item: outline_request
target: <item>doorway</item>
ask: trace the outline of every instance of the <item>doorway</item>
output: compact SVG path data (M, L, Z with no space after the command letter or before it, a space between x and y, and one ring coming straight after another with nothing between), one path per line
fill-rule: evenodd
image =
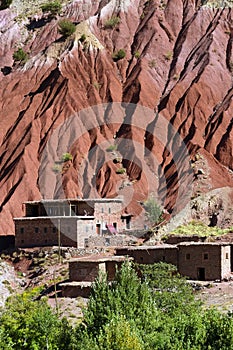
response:
M205 268L201 267L197 269L197 276L198 280L205 281Z

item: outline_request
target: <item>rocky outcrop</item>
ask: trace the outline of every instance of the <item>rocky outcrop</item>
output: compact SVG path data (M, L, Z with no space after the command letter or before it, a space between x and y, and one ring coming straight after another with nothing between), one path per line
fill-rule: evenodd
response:
M39 12L22 15L13 0L12 8L0 11L0 75L0 184L1 188L0 209L0 234L11 234L14 230L12 217L22 215L22 201L41 198L41 192L49 197L68 196L112 196L123 194L127 198L125 210L140 218L141 208L140 203L153 191L170 213L179 211L191 197L218 187L232 186L233 159L232 155L233 69L233 10L228 8L213 8L202 6L199 1L173 0L164 1L126 0L78 0L63 5L61 18L69 18L78 26L74 37L64 39L58 31L59 16L49 18ZM12 55L20 46L29 55L26 63L14 62ZM59 161L64 152L71 152L73 159L64 164ZM192 166L186 161L181 146L181 139L190 155ZM200 164L195 165L197 154L201 154L206 169L200 168ZM44 152L52 136L53 142L46 159ZM68 124L76 123L77 135ZM49 173L49 183L46 179L47 169ZM119 50L126 54L119 57ZM180 138L174 132L179 132ZM97 108L101 104L108 104Z

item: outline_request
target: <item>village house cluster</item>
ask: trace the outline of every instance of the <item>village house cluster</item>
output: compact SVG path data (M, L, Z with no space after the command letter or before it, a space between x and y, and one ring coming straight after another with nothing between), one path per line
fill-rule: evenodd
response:
M124 230L130 229L131 225L131 215L122 213L122 208L123 198L105 199L66 199L50 200L32 201L24 203L25 209L25 217L14 218L15 226L15 247L49 246L53 245L72 246L80 248L85 247L85 243L90 236L96 236L106 233L115 234Z
M52 246L69 246L79 248L88 247L88 241L91 245L92 239L103 242L110 242L112 237L118 238L119 234L132 228L131 214L122 214L123 198L108 199L67 199L34 201L25 203L25 217L15 218L15 247ZM202 242L196 241L182 242L178 241L174 244L160 244L152 246L147 245L141 246L128 246L124 247L122 243L116 249L115 257L94 257L80 258L69 262L70 281L63 285L63 295L76 295L84 287L88 289L100 270L108 273L110 280L114 275L115 267L120 265L125 259L130 259L137 263L144 264L150 264L160 262L170 263L176 266L180 275L199 280L223 280L231 275L233 261L231 244L226 242Z

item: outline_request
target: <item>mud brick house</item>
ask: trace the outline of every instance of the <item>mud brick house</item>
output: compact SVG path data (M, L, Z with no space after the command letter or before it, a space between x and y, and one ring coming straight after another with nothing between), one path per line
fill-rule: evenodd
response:
M54 245L84 247L86 238L95 235L100 235L109 231L113 234L127 228L130 216L126 218L121 216L123 198L118 198L114 199L72 199L50 200L33 201L24 203L25 209L25 216L23 217L14 219L15 227L15 247L49 246Z
M231 246L227 243L215 243L193 242L187 243L183 242L178 245L178 271L183 275L190 277L191 279L204 280L222 280L231 273Z
M86 257L70 259L69 264L69 282L61 283L60 285L62 289L62 296L67 297L74 297L81 296L85 297L89 296L91 284L98 276L100 272L107 273L107 277L108 281L113 281L115 277L116 272L126 260L132 260L132 258L128 258L124 256L86 256Z
M145 264L151 264L163 261L164 262L170 263L177 266L178 259L178 255L177 246L173 245L163 244L162 245L148 246L144 245L140 246L124 247L116 248L116 254L121 256L123 255L127 255L133 258L136 263Z
M231 255L231 246L226 242L215 243L205 242L185 242L175 245L162 245L150 246L128 247L116 248L116 255L126 255L134 258L135 263L150 264L162 261L176 265L180 274L195 280L222 280L230 275L232 270Z

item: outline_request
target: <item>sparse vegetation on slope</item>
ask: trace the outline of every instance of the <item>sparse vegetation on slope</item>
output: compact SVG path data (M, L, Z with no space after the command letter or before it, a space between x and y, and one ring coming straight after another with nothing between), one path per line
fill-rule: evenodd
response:
M76 28L75 24L71 23L73 22L67 19L63 19L65 20L60 20L58 24L59 28L59 32L65 37L68 37L75 33Z
M206 225L201 222L195 221L191 221L189 224L180 226L175 229L175 230L170 233L173 235L196 235L202 237L216 236L220 236L228 233L233 231L233 228L222 229L218 227L210 227Z

